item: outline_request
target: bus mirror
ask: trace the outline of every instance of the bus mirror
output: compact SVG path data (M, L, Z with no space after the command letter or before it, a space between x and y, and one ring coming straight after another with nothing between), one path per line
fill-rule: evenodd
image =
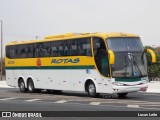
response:
M115 60L114 52L112 50L108 50L109 58L109 62L112 66L114 64Z
M157 62L156 61L156 56L153 50L149 49L146 49L146 52L150 53L152 60L153 63Z

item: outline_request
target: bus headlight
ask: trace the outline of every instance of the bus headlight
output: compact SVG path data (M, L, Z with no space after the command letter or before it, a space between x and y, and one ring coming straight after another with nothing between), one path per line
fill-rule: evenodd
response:
M118 86L123 86L125 84L118 82L114 82L111 84Z
M147 79L146 81L143 81L142 84L147 84L148 83Z

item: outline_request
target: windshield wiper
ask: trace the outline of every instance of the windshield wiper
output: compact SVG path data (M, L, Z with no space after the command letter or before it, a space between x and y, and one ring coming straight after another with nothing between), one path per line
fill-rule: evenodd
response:
M124 65L126 69L125 70L125 79L127 76L127 59L125 55L125 65Z
M144 65L144 61L143 58L144 54L146 51L145 47L144 49L141 56L141 60Z
M135 62L135 57L133 55L133 62L135 66L136 64L136 68L137 67L140 74L140 77L144 76L143 75L136 61Z

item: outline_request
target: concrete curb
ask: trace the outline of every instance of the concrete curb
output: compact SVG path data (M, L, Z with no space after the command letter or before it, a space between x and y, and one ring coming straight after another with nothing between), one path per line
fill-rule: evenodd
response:
M0 88L14 88L9 86L8 86L5 80L1 80L3 81L0 81Z
M155 81L151 81L153 82L148 83L148 88L146 92L149 93L160 93L160 82ZM1 81L0 82L0 88L14 88L7 85L5 80Z
M152 81L148 83L148 88L146 92L151 93L160 93L160 81Z

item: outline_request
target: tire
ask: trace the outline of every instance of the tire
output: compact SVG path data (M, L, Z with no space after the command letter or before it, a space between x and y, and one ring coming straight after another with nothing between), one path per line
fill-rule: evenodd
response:
M98 97L99 95L100 94L96 93L96 88L93 82L90 82L88 85L87 89L88 93L89 96L92 97Z
M19 85L20 92L24 93L27 92L27 87L26 89L24 81L25 80L21 79L20 78Z
M118 93L118 97L121 98L127 97L125 96L129 93Z
M36 91L36 90L34 86L33 80L31 79L29 79L29 81L27 83L28 92L31 93L37 92Z

